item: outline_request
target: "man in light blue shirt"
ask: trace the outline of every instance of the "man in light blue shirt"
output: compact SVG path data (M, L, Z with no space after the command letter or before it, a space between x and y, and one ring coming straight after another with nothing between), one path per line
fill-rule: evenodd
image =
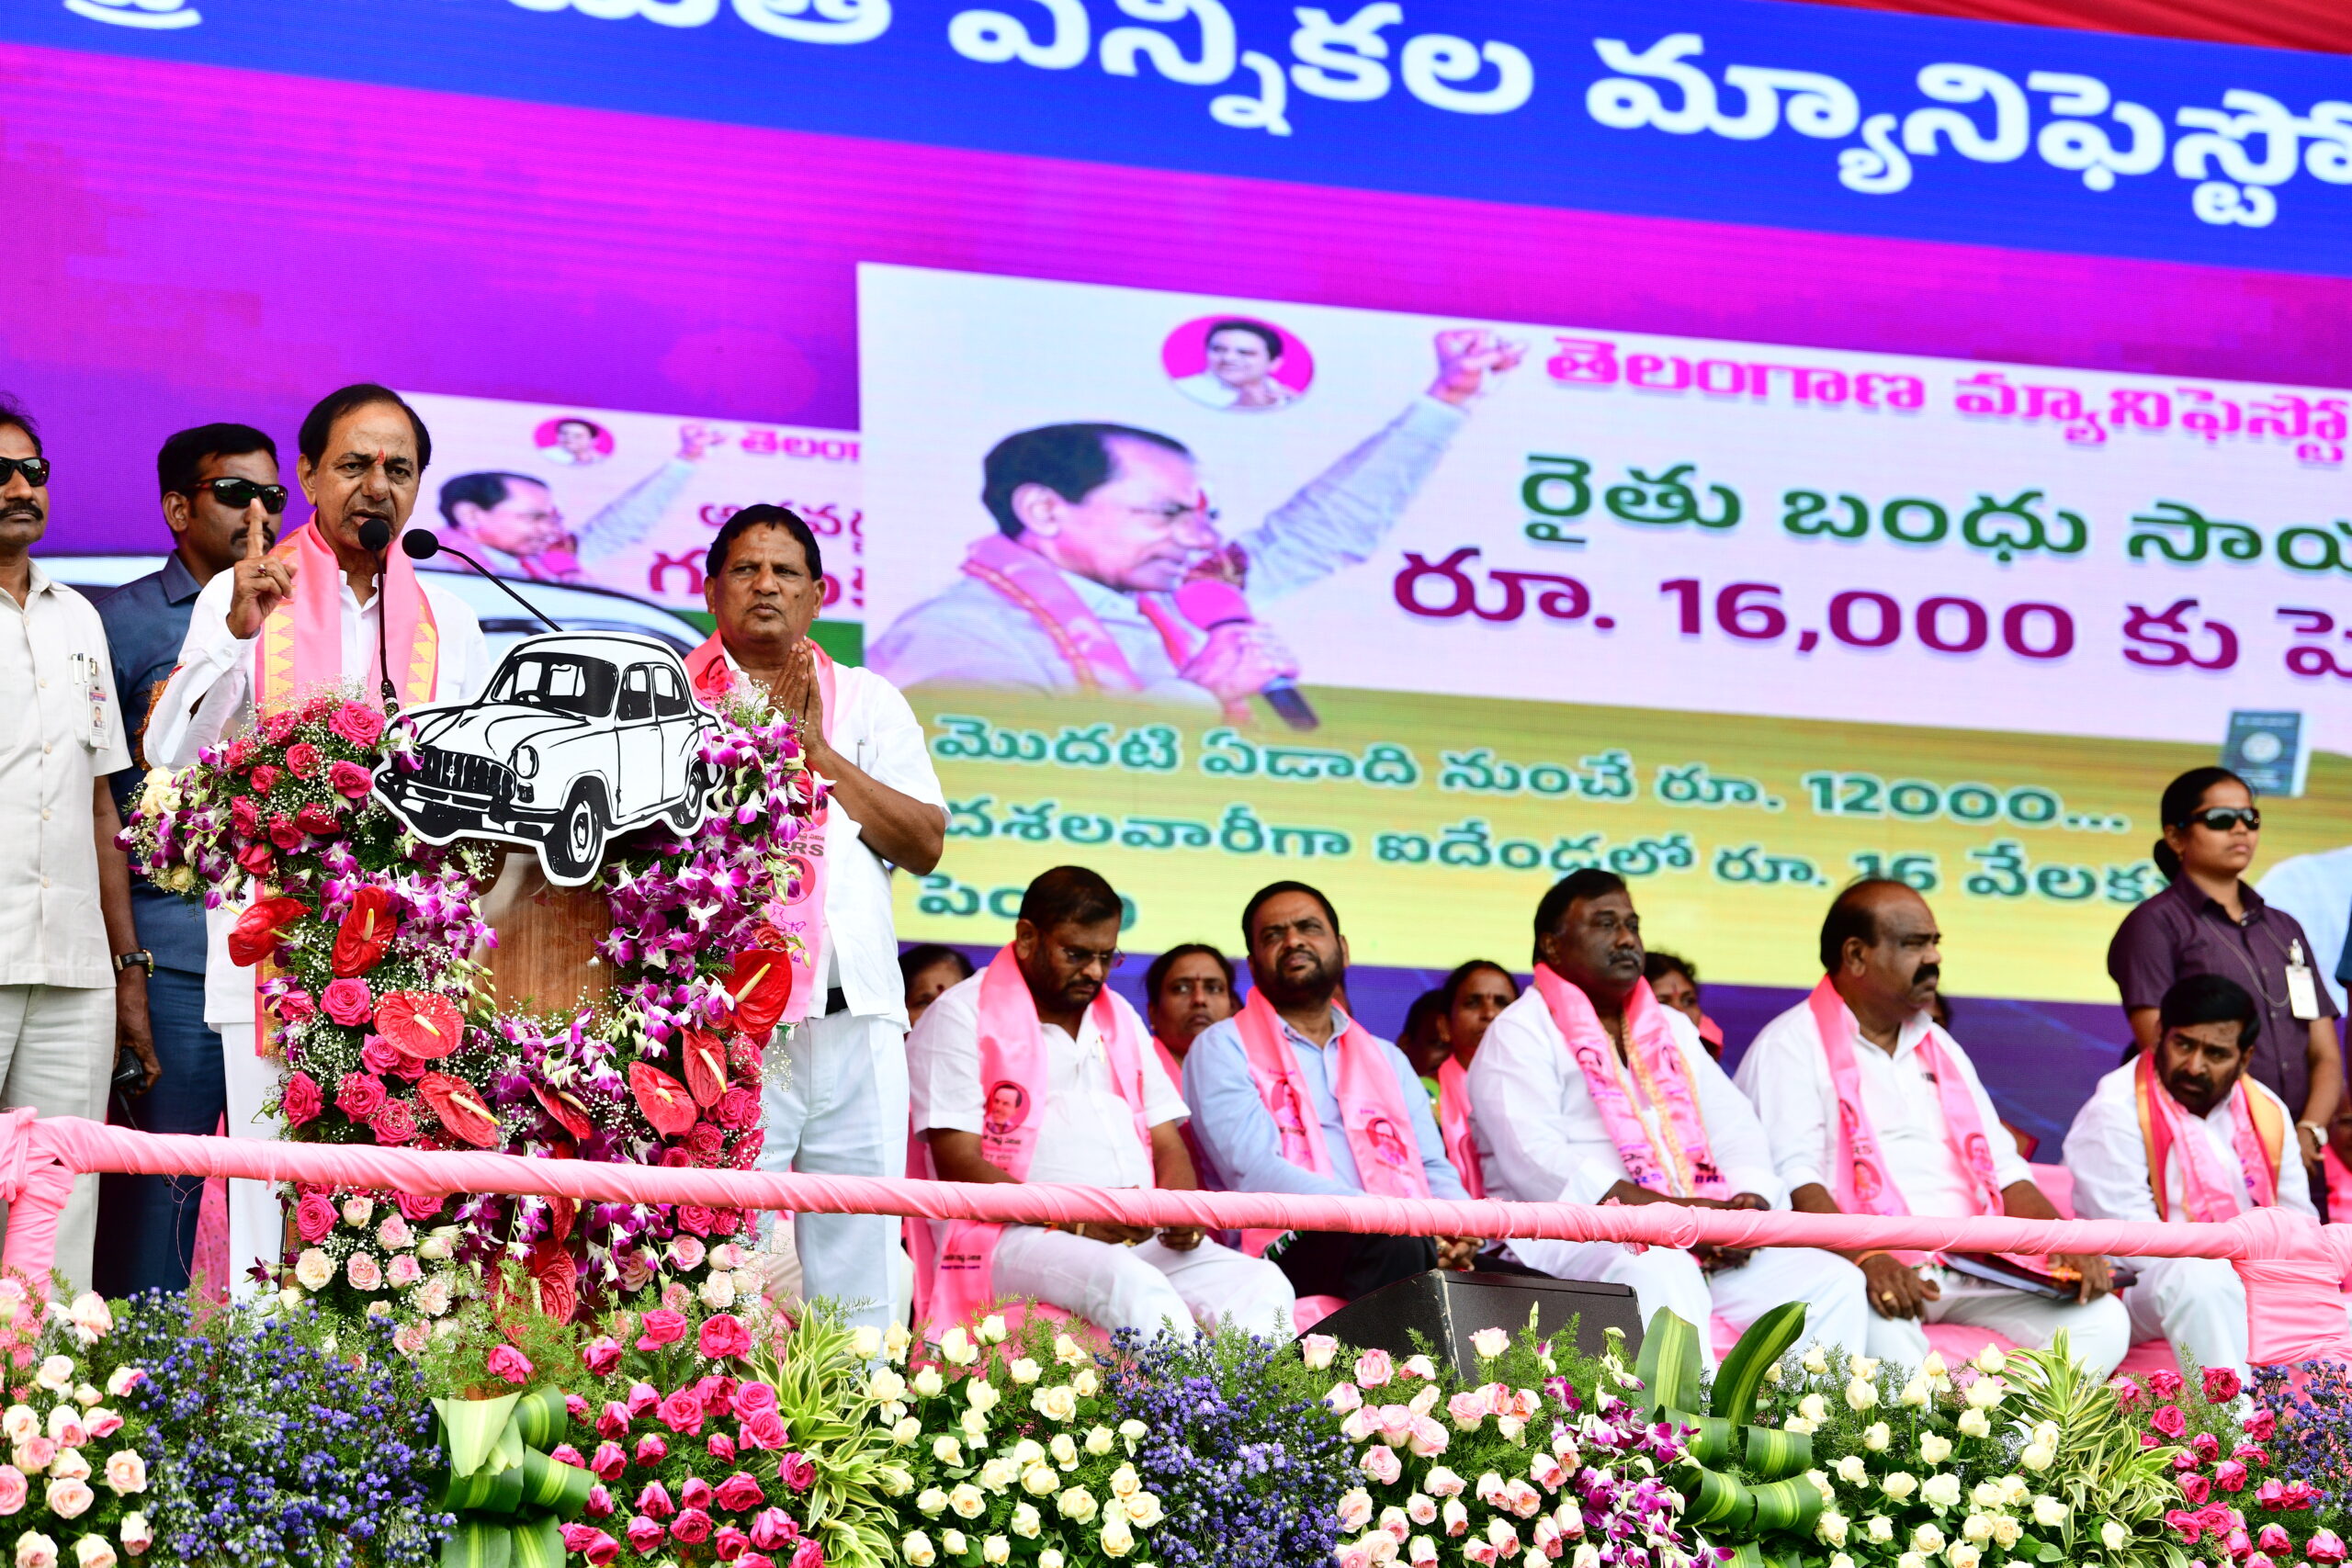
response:
M1281 881L1254 895L1242 919L1254 990L1245 1012L1269 1013L1295 1063L1306 1105L1282 1107L1289 1117L1313 1111L1329 1172L1317 1171L1295 1157L1306 1129L1296 1121L1290 1126L1291 1150L1267 1095L1283 1092L1284 1079L1261 1089L1251 1066L1240 1017L1216 1023L1195 1040L1184 1061L1184 1089L1204 1163L1204 1185L1227 1190L1347 1196L1366 1192L1355 1141L1359 1137L1398 1171L1416 1165L1431 1198L1464 1201L1468 1197L1447 1156L1427 1097L1402 1052L1360 1029L1333 1001L1346 969L1347 950L1334 908L1320 892L1301 883ZM1301 1296L1333 1295L1348 1301L1434 1267L1467 1268L1482 1243L1468 1236L1395 1236L1317 1232L1295 1234L1266 1248ZM1351 1132L1334 1088L1341 1050L1370 1048L1396 1078L1395 1103L1406 1111L1412 1143L1383 1118Z

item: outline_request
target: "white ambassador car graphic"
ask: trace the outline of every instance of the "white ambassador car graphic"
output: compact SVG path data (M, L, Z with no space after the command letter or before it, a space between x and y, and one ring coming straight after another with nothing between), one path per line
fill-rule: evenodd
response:
M608 836L662 818L683 836L699 828L714 777L699 755L717 721L695 702L677 650L655 638L600 632L543 634L509 649L481 696L470 702L415 707L402 716L415 733L418 767L379 770L376 794L423 839L438 845L461 837L490 838L535 846L550 884L581 886L597 874Z

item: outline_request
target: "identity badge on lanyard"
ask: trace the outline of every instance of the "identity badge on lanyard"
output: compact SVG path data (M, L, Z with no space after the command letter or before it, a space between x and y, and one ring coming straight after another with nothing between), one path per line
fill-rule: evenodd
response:
M2314 1021L2321 1016L2313 971L2305 963L2301 942L2292 942L2289 965L2285 971L2291 1016L2298 1021Z
M86 653L75 652L69 656L70 680L75 701L86 704L86 727L81 738L84 745L94 750L102 748L106 738L106 722L110 696L106 673L99 660Z

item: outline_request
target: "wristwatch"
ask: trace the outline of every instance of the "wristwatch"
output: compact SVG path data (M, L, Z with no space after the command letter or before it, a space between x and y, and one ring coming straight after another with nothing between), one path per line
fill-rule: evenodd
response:
M142 949L114 954L112 960L114 970L119 976L134 967L142 968L152 979L155 964L151 952Z

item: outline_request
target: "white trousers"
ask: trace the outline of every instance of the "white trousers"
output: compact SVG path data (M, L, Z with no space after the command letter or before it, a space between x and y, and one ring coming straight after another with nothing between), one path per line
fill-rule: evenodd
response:
M883 1018L842 1013L808 1021L791 1029L768 1047L763 1089L765 1139L758 1168L763 1170L880 1177L904 1176L909 1122L909 1082L902 1026ZM843 1308L847 1323L882 1327L905 1322L909 1305L901 1278L900 1222L895 1215L796 1214L794 1241L808 1298L830 1298Z
M2139 1280L2121 1295L2131 1321L2132 1342L2161 1337L2170 1341L2185 1370L2192 1360L2199 1368L2229 1367L2244 1378L2248 1376L2247 1303L2242 1280L2227 1260L2183 1258L2142 1260ZM2352 1299L2346 1299L2347 1319L2352 1319Z
M1869 1354L1909 1368L1921 1363L1930 1348L1922 1324L1953 1323L1992 1330L2023 1348L2047 1348L2060 1331L2067 1334L2073 1360L2102 1381L2111 1376L2130 1348L2132 1333L2129 1314L2120 1300L2111 1294L2086 1305L2071 1300L2058 1301L1972 1279L1927 1266L1920 1271L1940 1287L1941 1296L1926 1303L1925 1320L1888 1318L1872 1313L1869 1322ZM2241 1300L2240 1328L2243 1334L2244 1313Z
M1276 1265L1204 1239L1189 1252L1171 1249L1154 1238L1130 1248L1032 1226L1009 1226L1002 1232L992 1258L990 1287L1000 1299L1035 1299L1070 1312L1111 1331L1129 1327L1149 1337L1165 1325L1210 1328L1227 1317L1247 1332L1286 1342L1295 1337L1293 1286Z
M75 987L21 985L0 987L0 1105L9 1109L29 1107L45 1116L65 1115L104 1121L115 1050L116 1015L114 987ZM59 1220L53 1265L74 1295L89 1289L92 1276L99 1179L96 1175L79 1176ZM5 1227L5 1206L0 1206L0 1229Z
M255 1055L255 1026L249 1018L214 1025L221 1036L226 1095L225 1127L230 1137L274 1140L279 1137L279 1123L263 1110L279 1085L284 1060ZM257 1180L232 1179L226 1184L229 1224L228 1285L236 1299L249 1299L261 1292L248 1272L258 1259L275 1269L283 1263L284 1222L278 1185Z
M1514 1238L1508 1245L1521 1261L1555 1278L1590 1280L1624 1284L1633 1288L1645 1326L1659 1309L1669 1309L1700 1330L1702 1359L1711 1369L1715 1363L1710 1319L1717 1314L1740 1332L1766 1312L1792 1300L1807 1303L1804 1341L1861 1353L1869 1314L1860 1269L1833 1254L1811 1248L1764 1248L1754 1253L1743 1267L1706 1272L1690 1252L1660 1247L1639 1252L1623 1244Z

